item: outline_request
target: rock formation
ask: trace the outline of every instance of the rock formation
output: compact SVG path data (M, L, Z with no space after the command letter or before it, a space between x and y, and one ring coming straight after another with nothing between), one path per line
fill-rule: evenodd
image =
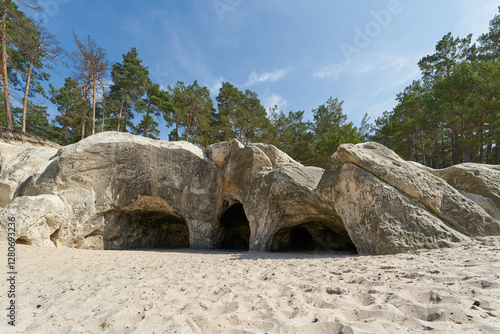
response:
M188 142L163 142L122 133L106 132L89 137L75 144L60 148L31 148L0 143L0 207L0 225L5 225L8 217L17 217L17 242L36 245L107 249L174 247L247 249L259 251L304 250L355 250L364 254L385 254L424 248L448 247L468 240L472 236L500 234L500 170L496 167L469 164L456 166L443 170L430 170L402 160L392 151L379 144L342 145L330 159L325 169L303 166L272 145L252 144L245 147L236 140L211 145L204 151ZM5 238L5 228L1 228L0 237Z

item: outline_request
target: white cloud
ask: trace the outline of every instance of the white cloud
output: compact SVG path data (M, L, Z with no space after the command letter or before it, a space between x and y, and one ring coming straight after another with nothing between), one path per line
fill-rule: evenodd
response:
M330 79L334 81L338 80L340 74L344 71L347 66L347 62L343 62L345 63L334 64L327 66L324 67L317 71L313 73L313 76L320 79Z
M278 106L278 110L282 110L286 108L288 104L288 102L286 98L279 94L274 93L267 97L267 98L263 99L263 105L266 109L266 111L269 111L269 109L275 107L273 106Z
M226 81L221 75L216 81L209 85L208 86L211 95L216 96L214 95L218 95L219 91L222 86L222 83Z
M288 67L280 69L276 69L276 70L270 72L266 72L256 73L255 71L250 74L248 81L245 85L246 86L251 86L258 83L273 81L276 81L282 78L286 75L288 74L291 69L290 65Z

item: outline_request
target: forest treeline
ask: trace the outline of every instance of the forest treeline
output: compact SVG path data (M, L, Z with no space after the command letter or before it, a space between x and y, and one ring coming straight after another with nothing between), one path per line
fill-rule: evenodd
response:
M418 63L421 73L421 78L413 82L397 95L397 104L395 108L375 120L371 139L387 146L394 150L405 159L419 162L436 169L465 162L500 164L500 17L498 13L489 23L489 32L480 35L476 43L472 43L472 35L463 38L455 37L450 33L446 34L436 45L434 53L422 58Z
M371 125L366 113L360 126L356 128L343 111L343 102L332 97L312 111L313 120L304 120L304 111L291 111L285 113L276 107L266 110L255 92L241 89L228 82L223 82L214 101L209 90L195 81L191 83L178 82L166 88L152 80L147 66L142 62L136 48L132 47L119 61L110 62L105 51L89 36L82 38L74 35L74 49L69 51L63 49L54 37L44 29L43 22L36 22L24 14L39 9L36 0L1 1L2 18L1 51L2 97L0 101L0 126L17 129L55 141L63 145L74 143L90 135L104 131L126 132L158 139L161 131L169 131L169 140L185 140L203 148L213 143L236 138L244 144L262 142L273 144L297 160L309 165L323 166L327 158L343 143L357 143L369 140L376 140L393 149L405 159L414 160L433 167L441 167L465 161L497 163L500 158L499 97L500 14L490 22L490 31L479 38L478 45L471 43L471 36L456 39L448 33L437 45L435 54L423 58L419 63L423 78L414 82L397 96L398 103L394 110L386 112ZM72 74L61 87L54 87L50 82L49 70L62 64L72 67ZM47 107L33 101L41 97L50 100L57 108L58 113L49 120ZM164 120L165 128L159 129L160 118Z

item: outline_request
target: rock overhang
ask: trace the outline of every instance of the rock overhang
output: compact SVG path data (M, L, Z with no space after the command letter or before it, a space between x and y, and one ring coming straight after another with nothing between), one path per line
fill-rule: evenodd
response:
M422 248L437 248L467 241L469 236L500 234L500 223L472 199L463 195L464 189L454 189L452 174L423 169L398 157L394 152L377 143L343 144L330 158L325 169L301 165L272 145L258 143L244 146L236 140L214 144L205 150L186 142L164 142L123 133L105 132L87 138L75 144L60 148L56 154L40 157L38 170L29 169L27 178L18 180L18 191L0 213L0 217L15 212L14 208L29 202L30 198L49 194L60 199L46 202L65 212L56 224L47 217L27 218L18 233L20 240L34 244L89 248L105 248L111 232L126 235L123 244L139 239L148 218L167 225L158 227L156 231L168 231L170 224L185 222L190 248L217 248L227 243L226 231L247 231L244 224L229 228L221 222L221 217L233 204L241 205L248 225L248 249L260 251L269 251L276 248L276 235L280 236L282 245L289 245L300 231L318 249L328 249L350 244L355 246L359 253L376 254L394 253ZM481 188L495 206L498 189L494 189L500 170L483 165L463 167L482 170ZM41 220L50 221L55 230L41 229L39 234L25 234ZM110 229L111 225L133 223L134 229ZM187 238L180 226L165 234L165 238L176 233ZM57 229L57 243L50 237ZM0 186L5 173L3 169L0 173ZM464 217L469 221L463 222L458 218Z

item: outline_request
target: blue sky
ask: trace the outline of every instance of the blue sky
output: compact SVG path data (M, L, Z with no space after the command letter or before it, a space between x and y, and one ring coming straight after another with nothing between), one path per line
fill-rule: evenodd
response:
M417 63L420 58L432 53L437 42L448 32L461 37L473 32L473 40L488 30L488 23L498 11L498 1L488 0L314 0L180 0L176 1L152 0L145 1L133 0L40 0L44 10L41 14L49 31L69 50L74 48L72 32L82 38L89 35L106 51L110 62L120 62L123 54L135 46L144 65L148 66L152 80L166 87L180 81L190 84L195 80L209 88L214 99L222 81L227 81L242 89L249 89L258 93L262 103L266 108L277 104L283 112L305 110L305 118L312 118L312 110L327 101L330 96L344 101L344 113L358 126L364 114L368 112L372 122L385 111L394 108L396 94L420 75ZM71 70L62 68L56 73L52 73L51 83L60 88ZM166 139L169 131L161 124L162 139ZM56 109L48 101L44 101L53 115Z

